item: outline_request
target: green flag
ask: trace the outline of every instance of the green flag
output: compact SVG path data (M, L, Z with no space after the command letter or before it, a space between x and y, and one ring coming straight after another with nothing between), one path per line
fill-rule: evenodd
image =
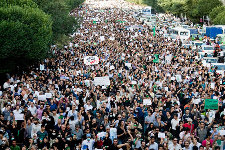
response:
M205 99L205 107L203 108L208 109L213 109L217 110L218 108L218 100L216 99Z
M153 31L153 36L155 36L155 32L156 28L154 26Z
M159 54L155 54L154 57L156 58L152 61L155 63L159 63Z
M96 24L96 21L93 21L93 24Z

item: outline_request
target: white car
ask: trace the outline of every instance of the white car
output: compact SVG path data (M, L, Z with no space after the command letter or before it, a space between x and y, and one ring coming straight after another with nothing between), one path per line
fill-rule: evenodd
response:
M212 63L218 63L218 58L216 57L203 57L202 60L203 66L210 67Z
M192 46L192 44L183 44L182 47L187 48L193 47Z
M216 71L218 73L222 75L223 76L224 76L225 68L225 64L223 63L212 63L212 66L217 68Z
M214 51L214 47L209 45L203 45L202 47L202 51L200 52L213 53Z
M202 52L198 52L199 56L199 59L202 59L206 54L206 57L213 57L213 54L209 53Z

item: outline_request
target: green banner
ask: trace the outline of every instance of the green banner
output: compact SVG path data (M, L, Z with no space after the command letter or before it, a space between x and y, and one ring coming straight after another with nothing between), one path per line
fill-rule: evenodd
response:
M156 58L152 61L155 63L159 63L159 54L155 54L154 57Z
M155 36L156 32L155 34L156 28L154 26L153 31L153 36Z
M218 108L218 100L214 99L205 99L205 107L203 108L208 109L213 109L217 110Z

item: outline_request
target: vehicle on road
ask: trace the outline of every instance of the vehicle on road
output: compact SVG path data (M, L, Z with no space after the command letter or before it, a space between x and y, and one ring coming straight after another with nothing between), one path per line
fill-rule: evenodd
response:
M177 39L186 40L189 38L190 38L190 31L181 27L174 27L176 28L172 28L171 31L171 35L173 35L177 36Z

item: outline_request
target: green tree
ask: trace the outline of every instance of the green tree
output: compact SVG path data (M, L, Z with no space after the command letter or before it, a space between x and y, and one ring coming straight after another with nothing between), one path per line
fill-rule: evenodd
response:
M67 4L65 0L34 0L42 10L46 13L50 15L53 21L52 29L53 31L53 41L55 42L59 42L60 39L65 35L67 36L75 31L77 27L77 21L75 17L69 15L70 12L72 7ZM77 0L79 1L81 0Z
M221 1L219 0L198 0L197 5L198 13L200 17L205 16L209 15L209 14L215 7L223 5Z
M66 4L69 6L70 10L71 10L77 7L85 1L83 0L66 0Z
M1 47L0 54L1 67L0 68L4 70L4 67L6 67L9 69L6 71L10 71L10 69L15 69L16 66L27 65L38 60L45 58L50 46L52 37L52 22L50 16L46 15L43 11L37 8L26 7L28 6L22 7L18 6L14 5L16 6L0 7L0 43ZM3 65L4 63L11 64L7 66Z
M16 5L22 7L29 6L27 7L37 8L38 6L36 3L31 0L1 0L0 3L0 7L5 7L13 5Z
M225 16L224 18L225 14L225 11L224 11L222 12L221 12L217 15L215 19L213 19L213 23L216 24L221 25L225 25Z
M210 19L214 24L214 18L215 20L217 16L221 13L225 11L225 7L223 6L217 6L219 7L215 7L209 14ZM218 18L217 17L217 19L218 19Z

